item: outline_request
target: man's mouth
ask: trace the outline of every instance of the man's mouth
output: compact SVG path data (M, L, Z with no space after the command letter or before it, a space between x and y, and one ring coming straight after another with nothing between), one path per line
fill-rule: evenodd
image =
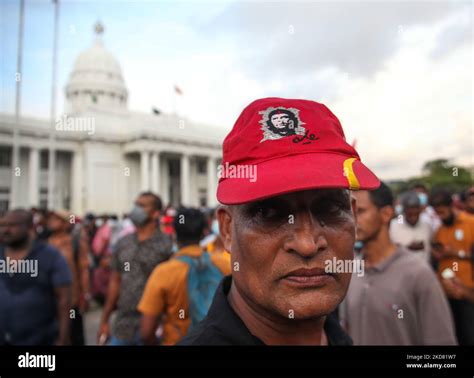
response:
M334 276L332 274L328 273L322 268L313 268L309 269L305 268L301 268L290 272L282 278L284 282L293 286L302 287L320 287L325 285L334 280Z

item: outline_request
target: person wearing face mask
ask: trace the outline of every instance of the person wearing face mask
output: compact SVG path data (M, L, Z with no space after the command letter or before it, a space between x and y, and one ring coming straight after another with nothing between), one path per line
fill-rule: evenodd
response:
M429 224L431 228L433 235L438 228L441 224L440 220L433 208L429 205L428 200L428 191L425 185L421 184L415 184L412 189L417 195L419 199L422 210L420 217L420 221Z
M474 345L474 266L473 262L474 240L474 216L454 208L451 192L440 189L433 192L430 198L430 204L434 209L442 222L434 238L433 255L438 261L438 273L442 284L449 299L455 322L459 345Z
M143 192L138 196L132 209L129 214L129 218L133 223L136 229L133 233L127 235L118 241L114 248L111 261L111 274L107 296L98 333L98 344L104 344L108 341L108 345L137 345L141 343L139 334L140 314L137 310L138 303L143 293L148 277L157 265L169 259L172 254L172 243L169 237L161 232L158 222L162 208L162 203L159 196L151 192ZM109 320L112 313L116 307L116 315L112 329L109 328Z

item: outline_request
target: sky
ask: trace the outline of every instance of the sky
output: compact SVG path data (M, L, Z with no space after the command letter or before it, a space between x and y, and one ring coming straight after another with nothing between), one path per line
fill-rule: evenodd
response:
M129 94L130 110L150 113L152 106L169 113L175 109L184 117L230 130L243 107L259 97L306 98L326 104L340 119L349 142L354 141L362 160L383 180L402 179L419 175L424 162L436 158L447 158L462 166L474 166L473 88L473 3L469 1L230 1L63 1L60 6L57 112L64 108L64 88L77 56L94 43L93 26L99 19L105 28L104 45L119 60ZM52 1L26 0L23 57L21 115L49 118L51 96L53 21L54 9ZM15 80L18 32L19 1L3 0L0 4L0 112L14 113L15 105ZM183 91L183 96L176 96L173 89L175 84Z

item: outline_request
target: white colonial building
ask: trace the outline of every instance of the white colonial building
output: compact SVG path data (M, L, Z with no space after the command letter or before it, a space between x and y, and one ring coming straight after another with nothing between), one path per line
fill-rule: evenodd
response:
M0 114L0 211L12 206L31 207L68 208L78 215L88 211L121 214L129 209L135 196L141 191L151 190L160 194L165 204L195 206L216 206L217 165L221 156L221 145L225 135L224 130L193 122L173 114L147 114L132 112L127 107L128 93L118 61L105 49L101 40L102 26L96 25L96 40L92 47L81 53L76 60L65 89L66 107L65 112L54 121L23 117L17 121L14 115ZM48 203L48 180L49 150L52 145L55 155L53 203ZM14 128L18 128L20 152L18 176L12 174L12 149ZM15 193L11 192L12 180L17 180ZM54 133L54 142L50 143L50 133Z

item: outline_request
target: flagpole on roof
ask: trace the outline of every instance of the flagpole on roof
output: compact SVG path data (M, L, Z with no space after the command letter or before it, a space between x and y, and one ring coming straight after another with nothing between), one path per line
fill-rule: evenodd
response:
M15 113L15 122L13 127L12 146L12 159L11 180L9 208L11 209L17 206L17 199L19 175L17 177L17 168L19 168L20 159L19 132L20 111L21 101L22 62L23 39L24 21L24 0L20 1L19 21L18 38L17 61L17 66L15 78L16 82Z
M55 128L56 104L56 94L57 80L56 76L57 66L57 52L58 32L59 10L59 0L53 0L54 6L54 28L53 41L52 64L52 82L51 91L50 118L51 126L50 124L49 144L48 179L48 200L47 198L48 208L56 208L54 192L55 186Z

